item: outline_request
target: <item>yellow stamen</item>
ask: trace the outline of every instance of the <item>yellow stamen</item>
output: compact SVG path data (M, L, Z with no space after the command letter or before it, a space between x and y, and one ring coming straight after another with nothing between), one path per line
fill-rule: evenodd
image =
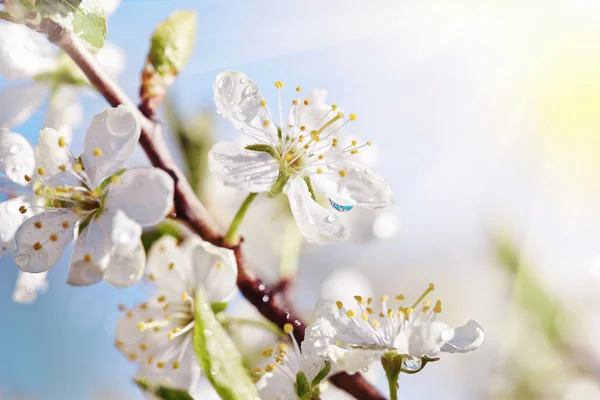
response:
M270 122L271 121L265 120L263 122L263 126L267 127L268 125L269 127Z
M339 307L337 308L341 310L343 307L343 303L340 301L336 301L336 306Z
M88 253L86 253L83 258L86 263L91 263L92 261L92 256Z
M38 229L41 229L42 227L42 223L40 221L36 221L34 224L34 227Z
M99 148L94 148L93 151L93 155L96 157L102 157L103 153L101 149Z
M308 99L304 100L304 105L307 106L309 105L309 101L307 100Z
M38 168L38 174L43 176L45 173L45 169L43 167L39 167L41 168Z
M275 81L275 87L279 89L283 88L284 85L282 81Z
M57 242L58 240L58 236L56 234L52 234L51 236L50 234L50 240L53 242Z
M433 312L438 314L441 313L442 309L442 304L441 300L437 300L435 304Z
M29 175L24 175L24 178L26 182L30 182L31 181L31 177L27 176Z
M350 113L349 116L350 121L352 121L356 120L357 116L356 114L352 113Z
M345 177L347 175L347 171L345 170L340 170L339 173L340 177Z
M261 355L265 358L270 358L273 354L273 348L269 348L261 351Z
M293 102L291 102L295 105L298 105L298 101L297 100L293 100Z
M66 146L66 139L63 137L59 137L58 142L58 146L62 148Z
M262 107L266 107L267 103L263 98L260 102L260 104Z
M42 244L39 242L37 242L32 245L34 246L32 246L34 250L39 251L41 248L42 250Z
M299 85L297 88L296 86L296 91L299 92L301 92L302 89Z
M436 288L434 286L431 282L428 287L425 291L415 302L411 307L412 309L416 308L419 303L431 292Z
M354 296L354 298L358 303L362 305L363 303L364 305L364 301L362 297L358 295Z
M348 318L353 318L356 314L354 310L348 310L346 314Z
M284 326L284 332L287 334L289 334L293 332L294 328L292 324L290 323L286 323Z

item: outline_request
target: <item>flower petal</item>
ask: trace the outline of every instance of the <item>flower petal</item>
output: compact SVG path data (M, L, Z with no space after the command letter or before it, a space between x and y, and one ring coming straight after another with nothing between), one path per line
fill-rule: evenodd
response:
M104 208L113 213L121 209L127 216L143 226L153 225L161 221L173 207L174 182L172 178L165 172L157 168L134 168L126 171L120 176L118 183L111 183Z
M127 287L139 281L143 275L146 262L146 255L141 241L142 227L136 222L126 216L120 209L112 218L112 228L111 235L112 249L110 253L110 259L104 277L105 280L111 284L118 287Z
M16 303L32 303L37 297L38 293L43 292L47 290L48 284L46 277L48 272L36 273L28 273L20 271L19 272L15 288L12 298Z
M453 338L443 345L441 350L445 352L456 353L462 353L475 350L483 344L485 340L485 333L482 327L474 320L470 320L464 325L455 329Z
M454 336L454 330L441 322L435 321L428 324L421 324L412 330L408 338L408 348L409 354L416 357L429 356L435 356L439 353L442 346Z
M284 190L289 199L291 210L300 231L309 242L317 243L321 244L334 241L344 241L348 236L348 232L344 226L339 222L339 218L325 209L312 199L305 181L298 177L294 177L285 185Z
M12 80L32 77L42 72L49 71L56 67L56 51L50 44L43 35L36 32L23 25L11 24L0 24L0 74L7 78Z
M124 52L121 48L110 42L105 42L104 46L94 54L94 57L104 72L114 80L118 80L119 75L121 74L125 67L126 61ZM111 2L115 0L107 0Z
M21 196L16 198L10 199L0 203L0 256L14 250L16 246L14 239L15 234L23 222L32 214L29 210L26 214L21 214L19 210L21 206L27 207L29 204L26 198Z
M238 272L237 269L237 264L232 250L216 246L193 237L187 240L193 240L192 261L192 270L195 276L195 281L197 285L205 289L208 299L213 302L222 301L235 291Z
M35 175L35 180L46 183L48 185L53 187L62 185L69 186L80 186L80 183L76 177L67 171L63 171L63 167L67 167L72 166L74 160L67 147L60 147L59 140L63 135L53 129L46 128L39 132L38 144L35 150L36 154L36 164L38 169Z
M370 367L375 361L380 360L387 350L375 350L359 348L353 348L345 349L334 345L330 349L329 356L334 363L337 370L352 374L360 372Z
M273 144L277 144L277 128L274 123L270 113L268 107L260 105L264 99L258 88L258 86L243 73L232 70L227 70L218 74L214 86L214 98L217 108L217 112L227 119L231 120L236 128L262 142ZM269 122L265 127L265 121Z
M261 400L283 400L296 399L298 398L294 388L294 381L286 376L281 377L281 374L277 374L270 372L272 373L265 373L256 384L259 394Z
M111 245L110 236L112 227L110 221L103 216L98 219L92 219L76 240L72 257L67 283L74 286L86 286L94 284L102 280L109 260L109 256Z
M83 108L78 99L76 90L67 86L61 86L51 96L50 103L45 115L44 125L57 131L64 137L67 143L71 143L73 129L81 125L83 121Z
M27 139L21 135L8 131L0 129L0 170L4 172L12 181L24 186L28 184L23 176L27 175L32 176L35 166L35 154L33 148Z
M101 114L95 115L85 135L84 150L82 156L82 161L86 171L91 180L92 185L97 186L105 179L121 169L130 156L140 138L141 128L132 110L128 106L122 105L115 108L107 108Z
M262 152L247 150L235 143L227 142L220 142L213 146L209 154L209 166L211 171L214 174L227 185L249 192L265 192L269 191L278 178L279 172L279 162L266 152Z
M121 0L100 0L105 10L106 15L107 17L113 14L119 6L121 2Z
M337 108L333 111L331 105L325 103L325 98L327 94L327 90L310 90L299 104L291 106L288 115L288 124L296 127L305 126L307 132L314 130L318 130L336 116L342 110ZM344 121L342 118L334 122L321 132L321 136L325 137L331 132L337 131L342 125Z
M14 257L14 261L23 271L33 273L38 273L46 271L52 267L60 258L65 248L73 241L75 228L80 216L69 210L50 210L34 216L25 221L18 230L15 235L15 240L17 248Z
M10 127L17 126L28 120L31 116L40 106L48 91L48 86L41 84L32 84L28 85L10 86L0 89L0 126Z
M191 279L193 273L191 269L192 251L191 242L187 240L180 244L177 239L169 235L164 235L154 243L148 251L147 262L147 266L150 279L154 282L157 287L158 291L175 296L179 297L184 291L188 290L187 284Z

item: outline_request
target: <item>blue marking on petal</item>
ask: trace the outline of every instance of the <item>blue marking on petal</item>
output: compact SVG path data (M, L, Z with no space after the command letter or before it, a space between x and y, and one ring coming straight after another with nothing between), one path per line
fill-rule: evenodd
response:
M347 206L341 205L337 203L330 198L328 199L332 207L336 210L340 212L347 212L353 209L353 206Z

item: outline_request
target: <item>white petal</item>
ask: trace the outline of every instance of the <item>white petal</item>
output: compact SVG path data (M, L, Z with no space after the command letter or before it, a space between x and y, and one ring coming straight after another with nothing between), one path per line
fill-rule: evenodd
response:
M146 261L146 255L141 241L142 227L136 222L126 216L125 213L119 210L113 216L111 236L112 248L109 263L104 276L104 279L111 284L118 287L127 287L139 281L143 274Z
M441 346L454 336L454 330L450 328L445 324L441 322L436 321L434 322L420 325L413 329L408 339L408 348L409 354L416 357L429 356L435 356L440 352Z
M104 72L105 72L114 80L118 80L119 75L121 74L125 67L125 53L121 48L109 42L105 42L104 46L94 54L96 60ZM104 0L107 1L115 1L113 0Z
M103 215L100 219L92 219L82 232L77 239L75 244L70 268L67 283L74 286L86 286L94 284L102 280L106 268L109 260L109 255L112 244L110 238L112 225Z
M113 14L119 6L121 2L121 0L100 0L105 10L106 15L107 17Z
M256 384L259 394L261 400L289 400L298 398L295 392L294 385L294 381L288 377L273 373L266 373Z
M237 264L232 250L227 249L215 246L207 242L197 239L187 239L196 241L192 253L192 269L195 275L195 281L197 285L204 288L210 301L214 302L221 301L228 297L236 289L237 273Z
M76 223L80 217L73 212L68 210L50 210L34 216L25 221L18 230L15 235L15 239L17 247L14 257L15 263L25 272L37 273L46 271L54 265L60 258L64 249L73 241L74 235L74 228ZM36 251L34 247L38 247L38 243L43 246ZM37 229L36 225L37 223L41 223L41 227ZM62 223L68 224L68 227L63 227ZM58 239L55 241L50 239Z
M14 239L15 234L21 225L31 215L31 211L22 215L18 209L22 206L28 207L29 203L25 197L17 197L0 203L0 256L14 250L16 246Z
M455 329L454 332L454 337L442 346L442 351L453 353L462 353L475 350L483 344L485 339L485 334L483 329L475 320L470 320L464 325Z
M227 119L231 120L235 127L241 131L250 135L261 141L275 144L277 141L277 130L268 108L261 105L261 100L264 99L258 88L258 86L243 73L232 70L227 70L222 72L218 75L214 84L214 98L217 108L217 112ZM269 121L268 125L264 127L264 121Z
M146 256L142 242L138 240L138 245L130 250L126 250L126 246L117 246L110 255L110 261L107 269L104 275L104 280L113 285L119 287L128 287L138 282L143 277L146 260Z
M178 243L177 239L169 235L163 235L160 239L153 243L148 252L147 261L148 273L160 292L165 292L179 297L184 291L188 290L188 284L192 279L193 273L191 269L192 251L191 242L187 240L181 244Z
M140 137L141 131L140 125L131 109L127 106L122 105L116 108L107 108L100 114L94 116L85 136L84 150L82 156L82 161L86 171L91 180L93 186L98 186L106 178L114 174L122 168L130 156Z
M228 185L247 192L265 192L269 191L278 178L279 172L279 162L266 152L262 152L247 150L238 144L229 142L220 142L213 146L209 154L209 166L211 171L221 180Z
M48 108L45 115L44 125L57 131L63 136L68 143L71 143L73 129L79 127L83 121L83 108L78 99L77 92L74 88L66 86L62 86L54 92L51 97Z
M52 70L56 65L56 51L44 36L22 25L0 23L0 74L10 80L32 77L42 72Z
M294 177L288 181L284 188L284 191L288 197L290 203L290 207L300 231L305 237L310 242L322 244L334 241L342 241L347 238L348 232L344 226L340 224L338 217L325 209L312 199L306 183L302 178Z
M319 175L313 177L316 186L335 202L342 205L360 206L372 209L384 207L393 203L393 194L390 186L382 177L375 173L369 168L357 163L343 160L339 163L337 169L346 171L346 175L342 178L339 174Z
M335 366L338 371L343 371L352 374L363 371L365 369L370 367L374 362L379 360L387 350L371 350L359 348L354 348L344 349L337 346L331 346L329 353L331 359L335 364Z
M46 279L47 272L39 273L28 273L20 271L17 280L14 292L12 297L14 302L23 303L32 303L37 297L38 293L47 291L48 283Z
M127 216L143 226L152 225L161 221L173 207L174 182L170 175L157 168L135 168L125 171L119 178L119 182L110 184L109 191L106 199L105 208L110 212L123 211Z
M325 103L325 98L328 92L324 90L311 90L307 95L302 98L298 105L293 105L288 112L288 123L297 127L305 126L307 132L314 130L318 130L343 110L340 109L332 110L331 105ZM345 120L339 119L322 131L321 136L324 137L335 130L337 135L339 129ZM305 105L304 100L308 101L308 105Z
M19 134L8 131L4 131L0 129L0 171L2 171L14 182L24 186L27 183L24 177L26 175L32 176L35 166L35 154L33 148L27 139Z
M0 89L0 126L11 127L19 125L28 120L31 116L40 106L48 91L47 86L42 84L33 84L29 85L10 86Z
M74 161L67 147L59 147L59 139L63 136L58 132L50 128L46 128L39 132L38 144L35 150L36 154L36 165L39 171L43 168L43 175L36 172L35 180L43 182L51 186L59 186L63 185L72 186L79 186L80 184L76 177L67 171L62 171L61 166L67 167L72 165Z

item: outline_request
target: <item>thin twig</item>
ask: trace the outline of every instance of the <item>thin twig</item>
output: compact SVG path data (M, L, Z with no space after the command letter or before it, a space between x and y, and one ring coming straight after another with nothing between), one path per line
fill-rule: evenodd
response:
M220 246L227 247L216 223L194 193L183 173L176 165L163 140L159 125L154 119L157 104L145 103L140 112L133 103L116 83L111 80L99 67L92 56L70 32L51 21L45 19L36 30L46 34L51 42L58 46L73 59L87 77L90 82L103 96L111 106L116 107L122 104L130 105L134 109L142 127L140 142L152 165L168 172L173 178L175 182L174 200L177 217L186 223L203 239ZM296 328L294 333L299 343L304 339L305 326L281 293L270 289L246 266L240 244L232 247L238 264L238 286L242 294L268 319L282 328L287 323L292 323ZM358 399L371 400L384 400L385 398L359 374L351 375L340 373L331 378L332 383Z

